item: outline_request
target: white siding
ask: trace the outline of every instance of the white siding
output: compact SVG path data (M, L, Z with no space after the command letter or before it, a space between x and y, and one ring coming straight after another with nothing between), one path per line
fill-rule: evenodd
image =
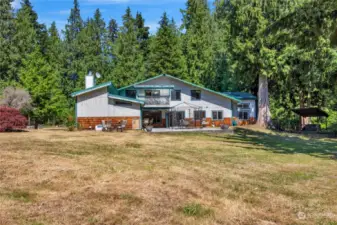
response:
M181 103L186 103L196 105L201 107L201 109L206 111L206 117L211 118L212 116L212 111L216 110L217 111L223 111L223 117L226 118L232 117L232 111L231 100L225 97L222 97L218 95L202 89L189 85L177 80L166 77L158 77L160 78L141 83L144 85L174 85L176 90L181 90L181 101L170 101L170 107L173 107ZM191 90L201 90L201 100L195 101L191 101ZM188 110L185 110L185 117L190 117Z
M256 106L256 101L254 100L242 100L241 103L249 103L250 111L249 111L250 113L249 118L255 118L255 120L257 116L256 113L257 115L256 109L257 111ZM233 113L234 117L239 117L239 113L238 111L237 104L233 104L234 108L232 109L234 109Z
M140 117L141 114L140 109L140 104L134 103L133 103L129 105L115 105L115 101L113 99L109 99L109 107L108 105L109 111L109 116L112 117Z
M134 103L131 105L115 105L115 101L113 99L109 99L108 96L107 88L103 88L78 96L77 99L78 99L77 104L77 117L140 117L141 113L140 112L140 104Z
M77 117L104 117L108 116L108 97L107 88L103 88L81 95L80 94L77 98Z
M250 117L255 118L256 118L256 101L254 100L243 100L240 102L245 103L249 103L250 105Z

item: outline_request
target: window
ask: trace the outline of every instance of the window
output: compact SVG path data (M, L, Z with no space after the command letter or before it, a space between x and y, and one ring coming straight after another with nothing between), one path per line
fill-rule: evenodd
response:
M248 117L249 113L244 111L243 112L239 112L239 119L242 120L248 120L249 119L249 115Z
M133 104L128 102L122 101L120 101L116 100L115 103L115 105L124 105L124 106L128 105L129 106Z
M191 90L191 100L200 100L201 98L201 91L199 90Z
M242 120L248 120L250 116L250 104L248 103L242 103L238 104L239 119Z
M126 97L133 98L135 98L136 100L137 92L136 90L126 90Z
M194 114L194 119L196 120L200 120L204 118L206 118L206 111L195 111Z
M212 119L215 120L222 120L223 118L223 112L221 111L212 111Z
M145 92L145 96L148 97L160 97L160 90L146 90Z
M248 103L239 103L238 106L238 108L243 109L250 109L250 104Z
M174 101L181 101L181 91L179 90L172 90L171 93L171 100Z

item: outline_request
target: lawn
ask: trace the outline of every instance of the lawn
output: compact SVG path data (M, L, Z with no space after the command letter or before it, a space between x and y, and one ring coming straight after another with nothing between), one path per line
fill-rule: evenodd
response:
M337 152L337 141L326 139L314 139L262 131L237 130L236 134L198 133L154 134L132 131L121 133L69 132L56 129L46 129L38 131L0 134L0 224L28 224L32 225L67 224L197 224L337 224L337 160L331 159L331 152Z

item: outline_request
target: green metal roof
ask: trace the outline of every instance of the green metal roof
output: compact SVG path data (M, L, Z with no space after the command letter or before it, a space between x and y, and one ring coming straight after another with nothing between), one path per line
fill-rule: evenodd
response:
M123 96L110 94L107 96L110 98L119 100L124 101L136 103L144 105L145 103L144 101L136 99Z
M143 89L174 89L175 86L173 85L133 85L134 88Z
M78 91L71 94L71 97L76 97L76 96L84 94L92 91L106 87L113 86L112 83L113 82L105 82L107 83L103 83L99 85L94 86L90 88Z
M241 100L237 98L232 96L225 93L217 92L213 90L203 87L199 85L194 84L190 82L183 80L167 74L162 74L148 79L131 85L118 89L118 91L121 91L125 89L130 88L136 85L142 84L142 83L146 82L162 77L168 77L182 82L189 85L205 90L210 92L232 100L237 102L241 102Z
M241 100L256 100L257 98L257 97L249 93L245 92L224 92L224 94L230 95Z

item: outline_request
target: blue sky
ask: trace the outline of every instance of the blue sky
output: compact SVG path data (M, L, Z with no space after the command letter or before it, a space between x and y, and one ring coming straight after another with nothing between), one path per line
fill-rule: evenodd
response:
M119 25L122 25L121 19L127 7L130 6L133 13L135 15L137 11L141 12L145 20L146 25L150 27L151 33L155 33L158 26L158 23L164 11L166 11L170 17L173 17L178 25L180 25L182 16L180 10L185 8L185 0L79 0L82 18L86 19L93 16L95 10L99 7L106 22L112 18L116 19ZM63 29L66 23L73 5L73 0L31 0L33 6L39 17L39 21L49 26L54 21L55 21L59 30ZM20 7L19 0L15 0L12 6L16 9Z

